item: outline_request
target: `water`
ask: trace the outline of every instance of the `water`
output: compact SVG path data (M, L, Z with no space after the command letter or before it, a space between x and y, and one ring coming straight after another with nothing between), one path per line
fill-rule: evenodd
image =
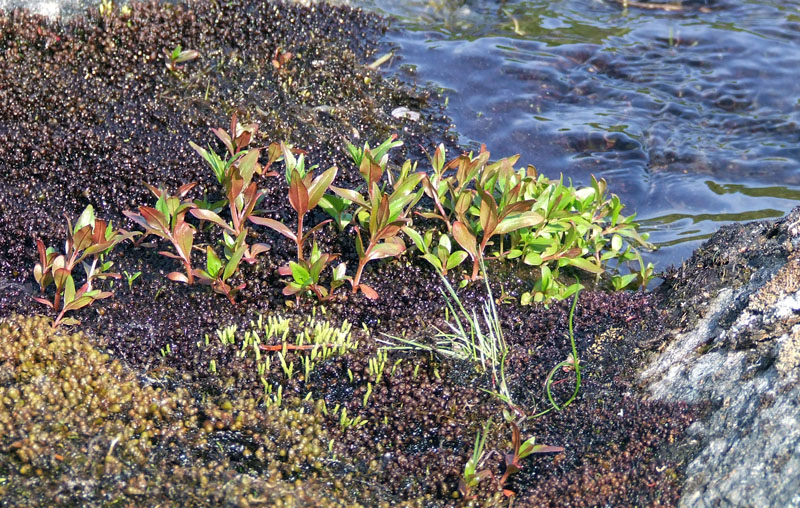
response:
M550 177L562 174L578 183L588 183L590 173L608 179L610 186L638 216L660 249L647 257L661 268L682 261L723 223L781 217L800 200L800 1L685 1L683 12L624 8L613 0L511 1L423 1L361 0L358 5L397 17L387 38L397 49L395 58L382 68L413 81L443 89L448 101L448 111L464 144L485 143L495 158L520 152L523 163L531 163Z

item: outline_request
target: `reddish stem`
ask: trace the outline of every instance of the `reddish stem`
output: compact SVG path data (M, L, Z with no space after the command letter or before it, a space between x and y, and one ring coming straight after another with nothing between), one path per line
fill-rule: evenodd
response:
M277 344L279 345L260 345L261 350L268 351L282 351L284 347L288 350L313 350L314 347L321 346L319 344L308 345ZM332 348L337 346L334 344L321 344L322 346Z

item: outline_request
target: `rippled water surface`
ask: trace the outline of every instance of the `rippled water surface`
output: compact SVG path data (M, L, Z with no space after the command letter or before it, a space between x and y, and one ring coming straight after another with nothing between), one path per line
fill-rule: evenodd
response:
M387 68L421 84L432 84L445 90L449 113L464 143L485 143L495 157L521 153L523 163L531 163L550 177L560 174L586 184L591 173L606 178L612 188L640 217L661 249L648 256L661 267L681 261L723 223L783 216L800 198L800 1L684 1L680 12L627 8L612 0L508 1L420 1L364 0L360 5L398 17L388 38L399 49Z

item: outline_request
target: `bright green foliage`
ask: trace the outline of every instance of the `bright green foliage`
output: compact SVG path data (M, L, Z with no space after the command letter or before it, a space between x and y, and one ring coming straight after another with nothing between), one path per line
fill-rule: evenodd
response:
M423 259L429 262L441 275L446 276L448 271L460 265L469 256L467 252L462 250L458 250L452 251L452 244L450 238L445 234L441 234L435 249L432 245L434 231L427 231L424 235L420 235L417 231L409 227L404 227L403 232L411 239L422 254Z
M75 318L65 318L65 313L91 305L94 301L111 297L113 293L93 288L93 281L108 278L121 278L120 274L108 271L114 263L104 260L105 256L120 242L134 237L137 233L131 233L124 230L114 230L112 224L96 218L93 207L88 205L73 226L67 217L67 237L64 254L60 254L52 247L46 248L42 240L36 239L39 261L34 268L34 277L40 287L42 295L51 283L55 286L55 294L52 301L42 297L33 298L38 302L46 305L59 313L54 323L54 327L64 324L78 324ZM76 290L72 271L78 264L82 264L86 275L84 284ZM91 262L86 261L91 257Z
M290 262L288 266L284 266L279 269L279 273L286 276L290 275L292 279L283 290L283 294L288 296L295 295L305 292L313 292L321 302L330 299L336 289L346 282L346 263L341 263L332 270L332 278L329 289L320 284L320 273L339 255L321 253L315 241L309 259L296 262Z
M622 216L623 206L616 195L607 195L606 181L592 178L591 186L579 189L539 175L533 166L517 170L513 167L518 157L505 158L489 164L489 153L483 147L478 155L463 154L448 163L444 163L444 147L440 145L431 160L433 172L423 180L426 194L434 200L434 210L419 213L424 217L442 220L453 238L473 259L472 279L477 278L479 261L489 251L494 259L520 259L526 265L539 267L540 275L532 291L522 295L522 304L554 298L565 299L578 290L579 284L566 286L559 279L559 269L568 265L599 276L611 260L622 263L639 259L642 269L638 278L641 285L646 285L652 275L642 263L635 247L652 248L645 235L638 234L634 216ZM637 277L611 279L617 288L630 285ZM425 254L431 254L422 248L423 257L436 266ZM455 169L455 174L444 176L448 169Z
M227 250L226 260L222 261L211 246L206 246L206 269L194 269L193 274L201 284L205 284L211 286L214 291L218 293L223 294L228 298L231 304L235 304L233 296L247 285L244 283L234 287L230 286L227 282L230 277L236 272L246 250L247 246L244 241L246 230L237 237L232 249Z

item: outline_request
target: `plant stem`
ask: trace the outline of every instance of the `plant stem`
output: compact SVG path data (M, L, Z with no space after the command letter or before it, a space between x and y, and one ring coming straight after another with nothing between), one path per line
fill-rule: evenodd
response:
M297 253L298 263L304 259L303 254L303 242L304 244L303 235L303 219L304 219L303 215L298 214L298 227L296 236L297 240L296 239L297 247Z
M356 273L352 282L353 288L353 294L357 293L360 284L360 280L362 273L367 261L365 261L367 258L366 253L364 258L359 260L359 264ZM369 252L369 250L366 251Z

